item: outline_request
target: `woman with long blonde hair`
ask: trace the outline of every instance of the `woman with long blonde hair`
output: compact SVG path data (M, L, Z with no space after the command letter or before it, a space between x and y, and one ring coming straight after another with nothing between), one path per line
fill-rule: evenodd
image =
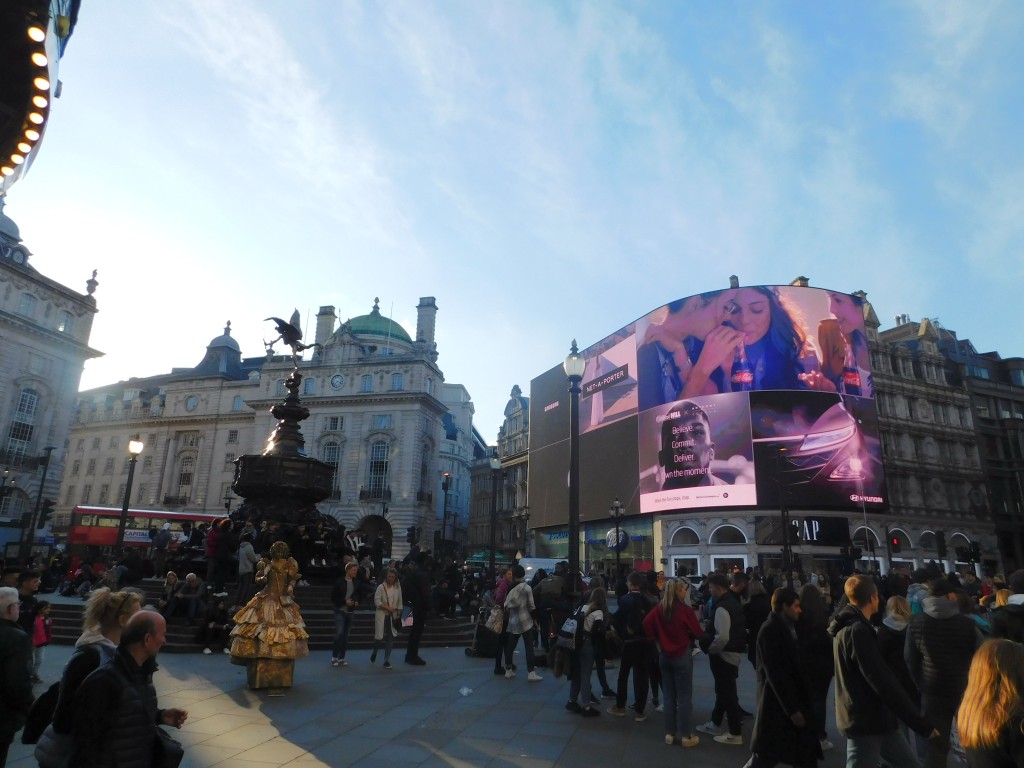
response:
M969 672L968 684L957 714L957 728L971 768L1020 768L1024 763L1024 646L1009 640L993 639L984 643L975 654Z
M703 635L695 613L690 605L690 583L685 577L667 581L661 602L647 614L643 622L647 636L653 639L658 647L664 697L665 739L667 744L681 743L684 747L694 747L700 742L691 729L693 673L692 646Z

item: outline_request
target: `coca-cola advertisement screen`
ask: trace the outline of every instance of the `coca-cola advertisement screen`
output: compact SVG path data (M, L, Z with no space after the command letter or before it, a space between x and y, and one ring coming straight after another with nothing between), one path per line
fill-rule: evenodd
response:
M718 290L684 298L661 307L583 351L586 364L580 397L581 519L606 517L609 499L587 490L598 487L605 497L610 487L629 511L650 512L712 507L777 507L781 496L791 508L857 509L885 504L885 490L862 299L854 295L801 286L755 286ZM546 509L567 496L562 451L568 452L568 396L564 370L559 365L531 382L530 506L539 526L563 521L567 502L545 523ZM636 464L622 458L624 433L630 450L636 445ZM583 477L587 465L602 473L601 477ZM616 462L602 461L600 455L616 456Z

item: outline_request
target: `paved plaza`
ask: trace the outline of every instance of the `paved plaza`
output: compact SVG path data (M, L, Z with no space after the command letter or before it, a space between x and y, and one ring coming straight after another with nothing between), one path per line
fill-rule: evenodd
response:
M650 709L646 723L604 714L589 720L565 711L568 681L555 679L550 670L540 669L544 681L528 684L520 657L519 674L513 681L493 675L491 660L467 657L460 648L424 649L427 667L405 665L396 649L393 672L368 663L368 651L350 651L348 667L331 668L329 652L315 652L296 663L294 686L281 698L247 690L245 668L231 665L226 655L162 655L155 681L162 707L184 707L190 712L187 724L174 736L186 746L183 768L269 768L273 766L355 766L373 768L404 766L467 768L478 766L525 768L616 766L654 768L671 766L740 768L749 756L748 747L719 745L703 734L696 749L665 745L662 715ZM707 721L713 699L713 683L705 657L696 657L695 723ZM57 678L72 649L65 646L50 646L41 674L47 684ZM741 702L746 709L754 709L753 671L746 661L740 676ZM7 764L13 768L35 767L31 746L13 744ZM845 740L835 735L830 704L830 732L837 745L820 765L833 768L844 765ZM746 721L743 734L749 739L751 723ZM613 684L617 670L608 672ZM37 696L46 687L36 686Z

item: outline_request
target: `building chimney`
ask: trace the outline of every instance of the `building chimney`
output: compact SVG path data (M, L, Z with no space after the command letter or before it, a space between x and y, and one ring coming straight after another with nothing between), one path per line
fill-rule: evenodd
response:
M417 319L416 340L430 344L435 343L435 334L436 314L438 309L435 297L421 297L420 301L417 307Z
M324 344L334 332L337 317L334 306L328 305L320 307L319 311L316 318L316 331L314 340L316 344Z
M739 278L735 275L731 275L729 278L729 286L731 289L735 289L739 288Z
M791 281L790 285L800 287L809 287L809 278L803 276L799 276Z

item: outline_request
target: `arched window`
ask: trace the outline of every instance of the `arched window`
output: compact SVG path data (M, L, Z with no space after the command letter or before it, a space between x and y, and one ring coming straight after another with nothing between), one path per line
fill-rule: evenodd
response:
M389 461L390 447L386 441L376 441L370 447L370 458L368 486L372 498L382 498L387 487L387 478Z
M684 527L677 530L673 535L671 542L671 546L695 546L699 544L699 538L696 532L689 528Z
M339 475L340 455L341 451L340 446L337 442L331 441L322 444L320 450L320 460L332 467L332 479L331 484L332 494L332 498L337 498L339 489Z
M8 463L17 464L29 451L34 432L36 417L38 412L39 400L38 394L34 389L26 388L21 391L14 411L9 429L6 449L8 454Z
M244 405L244 401L241 395L236 395L233 400L232 411L238 412L243 410Z
M746 537L740 529L731 525L723 525L714 531L710 539L710 543L715 544L743 544L747 543Z

